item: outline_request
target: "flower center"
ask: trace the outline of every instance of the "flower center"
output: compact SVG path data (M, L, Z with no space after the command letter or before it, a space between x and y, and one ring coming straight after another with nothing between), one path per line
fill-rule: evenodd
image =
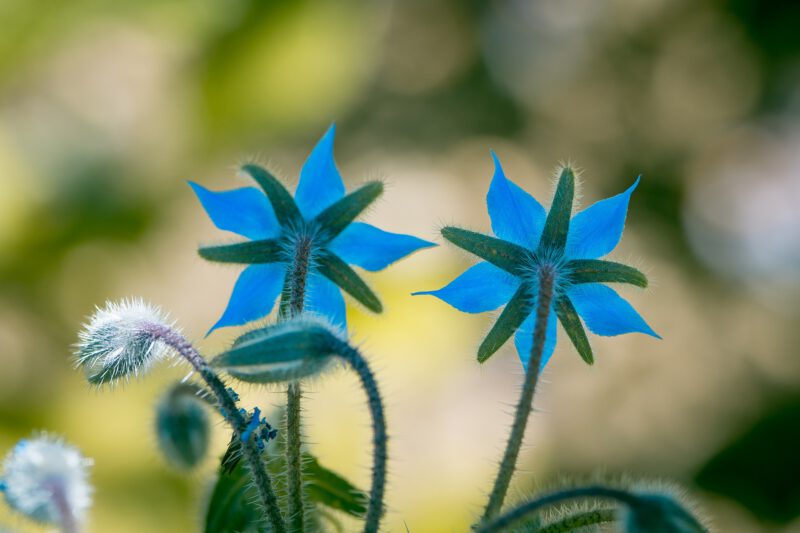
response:
M543 251L539 250L531 254L528 267L523 275L523 279L534 287L538 287L542 274L548 274L552 276L553 282L554 293L559 294L564 292L569 284L571 271L567 264L569 264L561 251L547 250Z

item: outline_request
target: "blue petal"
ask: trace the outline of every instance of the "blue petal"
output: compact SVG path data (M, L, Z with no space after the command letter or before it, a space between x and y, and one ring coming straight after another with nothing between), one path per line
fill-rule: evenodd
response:
M598 202L577 214L571 219L566 249L566 256L572 258L587 258L591 259L601 257L609 253L616 247L620 240L623 232L630 197L641 179L637 178L636 182L624 192L615 196Z
M535 328L535 310L522 324L515 335L515 345L519 356L526 372L533 343L533 332ZM544 368L553 354L556 345L557 335L556 327L557 321L554 310L552 308L549 315L544 349L542 355L540 366L540 370Z
M487 196L487 204L494 234L498 237L515 243L530 249L535 248L539 242L546 217L545 209L533 197L518 186L506 178L496 154L491 152L495 163L495 172Z
M314 148L301 169L300 178L295 194L295 200L305 218L310 220L327 207L343 197L345 193L345 187L334 160L333 150L335 131L335 125L332 125Z
M312 273L308 279L305 307L305 310L326 317L331 323L346 330L346 313L345 302L339 287L319 273Z
M612 289L604 285L596 283L576 285L568 290L568 294L578 313L592 332L599 335L612 336L634 332L639 332L660 338L628 302L621 297Z
M285 272L285 265L277 263L259 264L248 266L240 275L235 285L227 307L219 320L209 331L207 335L217 329L222 327L242 325L264 317L269 314L273 307L276 299L282 290Z
M445 287L438 290L417 292L413 295L432 295L446 302L462 312L477 313L493 310L507 303L520 285L516 278L487 262L481 262L470 268Z
M370 271L382 270L392 263L421 248L435 246L435 244L409 235L390 233L365 223L353 222L331 244L331 249L345 261Z
M274 212L265 195L256 188L249 187L217 192L209 190L194 182L189 183L202 205L216 227L220 229L233 232L253 240L262 239L273 237L278 233L279 227Z

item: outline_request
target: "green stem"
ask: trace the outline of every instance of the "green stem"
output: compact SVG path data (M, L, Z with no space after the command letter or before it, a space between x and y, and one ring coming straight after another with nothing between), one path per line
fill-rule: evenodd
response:
M364 357L354 348L345 342L341 342L334 351L341 358L356 372L366 393L373 426L373 469L369 503L365 519L364 533L374 533L378 531L383 512L383 502L386 480L387 448L387 435L384 409L376 379Z
M301 450L301 404L302 392L299 382L291 382L287 390L286 429L286 449L289 529L293 532L302 532L304 528L305 512L303 488ZM311 238L298 238L295 247L295 253L291 268L287 274L284 293L281 299L279 321L297 316L303 312L307 284L312 243Z
M175 330L166 326L154 325L149 329L152 334L174 349L192 365L209 387L216 398L218 405L225 420L230 424L235 435L241 442L243 455L251 472L262 503L274 533L284 533L286 528L270 478L265 469L258 449L253 438L243 439L243 435L248 423L237 408L236 404L224 384L219 377L209 366L205 360L189 342Z
M612 522L616 520L617 512L615 509L595 509L597 510L588 511L568 516L545 526L537 530L537 533L566 533L589 526Z
M476 529L478 533L489 533L502 531L548 506L569 500L588 497L612 500L627 505L636 504L635 496L624 490L597 485L564 490L548 494L523 504L492 520L484 522Z
M481 520L482 524L498 514L502 506L515 469L530 412L539 375L541 360L544 348L547 326L553 295L554 273L552 269L542 267L539 272L539 286L536 311L536 321L533 336L533 342L526 373L524 386L516 409L515 416L507 444L490 497Z

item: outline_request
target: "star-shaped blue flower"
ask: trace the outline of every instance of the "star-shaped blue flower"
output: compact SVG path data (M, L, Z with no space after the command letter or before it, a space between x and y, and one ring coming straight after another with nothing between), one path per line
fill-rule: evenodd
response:
M221 317L208 333L220 327L240 325L268 316L282 291L288 291L286 280L295 258L302 251L308 258L308 270L300 275L305 296L304 309L327 317L333 323L346 329L345 304L340 287L372 311L379 312L383 309L377 297L349 265L355 265L369 271L378 271L417 250L434 244L412 236L386 232L366 223L352 221L384 190L380 182L371 182L347 195L333 156L335 125L331 127L315 147L303 166L294 197L265 169L253 164L246 165L241 169L254 179L262 188L248 187L215 193L195 183L189 182L215 226L250 239L241 243L200 248L200 256L212 261L249 264L239 276L227 307Z
M483 362L495 352L515 333L515 346L525 367L532 348L539 274L544 267L554 274L554 296L550 311L541 363L543 368L552 354L556 343L556 322L560 322L580 355L590 365L593 361L593 354L581 320L595 334L607 336L638 332L660 338L630 304L604 283L617 282L647 287L647 279L640 271L627 265L599 259L612 251L621 239L630 196L638 184L639 179L623 193L596 203L572 217L574 174L568 167L562 171L553 202L549 213L529 194L506 178L496 155L492 153L495 164L495 172L486 199L495 238L455 227L446 227L441 232L446 239L485 260L475 265L442 289L415 293L434 295L463 312L477 313L495 310L505 304L505 308L478 350L478 361Z

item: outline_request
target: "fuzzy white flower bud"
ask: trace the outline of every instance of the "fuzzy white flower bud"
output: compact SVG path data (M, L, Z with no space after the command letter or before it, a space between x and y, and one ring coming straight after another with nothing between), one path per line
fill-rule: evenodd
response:
M5 498L11 507L31 518L40 522L59 524L68 530L68 524L82 522L91 504L92 488L88 480L88 471L93 462L86 458L76 449L57 438L46 435L41 435L34 438L20 441L4 459L2 474Z
M114 384L122 378L145 373L151 366L171 353L170 349L156 334L156 330L174 327L160 310L139 299L130 299L117 302L108 302L104 308L98 308L79 334L79 341L76 347L76 366L82 367L90 383L100 385L105 383Z

